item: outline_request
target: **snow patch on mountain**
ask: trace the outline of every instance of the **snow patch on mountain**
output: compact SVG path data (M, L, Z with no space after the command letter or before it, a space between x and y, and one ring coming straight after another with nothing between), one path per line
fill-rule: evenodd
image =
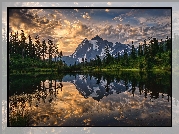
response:
M93 45L93 50L96 50L97 48L97 42L99 41L95 40L89 40L89 43Z
M101 54L98 56L103 56L101 57L105 56L105 48L102 48Z
M112 47L115 47L116 46L116 42L115 44L114 42Z
M85 53L84 58L85 60L87 58Z
M78 60L81 64L82 61L82 58L78 58L77 62Z
M91 49L91 47L89 47L87 51L89 52Z

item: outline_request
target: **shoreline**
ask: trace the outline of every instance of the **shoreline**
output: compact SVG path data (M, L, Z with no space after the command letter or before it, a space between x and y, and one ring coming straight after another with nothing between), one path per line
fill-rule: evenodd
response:
M91 70L87 69L72 71L62 71L58 73L57 70L58 69L40 68L39 68L34 71L28 71L30 72L23 70L25 71L20 70L22 71L17 70L13 70L13 73L9 73L10 76L15 75L39 75L43 74L41 75L45 74L43 75L48 74L46 75L51 74L56 74L71 73L91 73L102 72L100 73L105 72L120 72L124 71L137 72L145 72L143 73L148 72L165 72L172 73L173 71L161 69L144 70L136 69L107 69L105 68L97 70L99 69L93 69Z

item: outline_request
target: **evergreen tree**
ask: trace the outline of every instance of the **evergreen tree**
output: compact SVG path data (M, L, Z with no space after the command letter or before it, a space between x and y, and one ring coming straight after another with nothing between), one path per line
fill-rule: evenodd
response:
M52 64L52 55L53 49L52 51L54 44L52 43L54 42L49 39L48 40L48 46L49 44L48 54L47 52L49 59L49 64Z
M136 52L134 46L135 45L132 45L131 56L132 59L136 59Z
M22 54L22 58L26 57L25 56L25 52L26 48L25 44L26 46L25 42L26 38L23 30L21 30L21 35L20 33L21 37L19 50L19 54L20 52Z
M102 68L101 67L101 60L99 56L97 55L96 54L96 58L98 69Z
M41 46L39 37L38 34L35 38L35 54L37 59L40 59L41 53Z
M43 58L43 61L45 61L45 57L47 52L47 46L45 40L43 40L42 43L41 54Z
M123 59L123 63L126 68L128 65L128 58L127 49L125 49L124 52Z
M142 45L139 45L138 54L138 56L143 56L142 47Z
M28 36L29 42L27 45L26 51L26 55L27 57L31 57L32 45L32 39L30 35Z

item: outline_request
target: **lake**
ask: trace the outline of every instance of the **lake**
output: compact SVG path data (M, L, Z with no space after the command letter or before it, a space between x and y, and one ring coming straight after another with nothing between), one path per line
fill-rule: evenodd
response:
M107 72L85 73L69 73L46 75L31 76L23 75L14 75L9 77L9 118L16 117L18 112L24 115L31 115L27 126L101 126L171 126L171 89L171 74L164 72L140 72L120 71L118 72ZM9 126L14 126L11 122Z

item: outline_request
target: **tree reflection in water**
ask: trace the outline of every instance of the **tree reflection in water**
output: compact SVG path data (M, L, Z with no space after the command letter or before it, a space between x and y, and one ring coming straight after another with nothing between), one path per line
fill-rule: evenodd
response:
M81 119L93 121L90 117L97 119L93 122L96 126L100 125L99 120L103 120L105 125L115 125L116 121L120 119L123 125L128 125L133 126L138 125L142 125L140 122L136 123L131 123L136 120L134 120L131 112L127 115L132 108L137 109L142 112L140 109L141 106L145 106L148 110L150 107L148 100L156 104L151 106L156 108L156 113L161 114L161 112L166 116L166 120L169 120L166 126L170 126L170 118L171 114L169 109L171 109L171 105L170 101L171 97L171 79L169 74L157 74L140 72L140 73L123 72L111 74L105 73L83 74L70 74L64 75L63 79L54 79L50 76L48 80L40 80L40 82L31 82L31 85L23 84L22 88L28 87L27 93L23 88L23 93L15 89L11 89L19 82L16 83L15 79L11 81L10 85L9 108L9 119L16 117L18 114L23 116L30 113L32 118L29 125L38 125L45 126L49 124L54 116L55 113L58 118L53 125L66 126L72 126L76 124L69 119L77 121L79 126L83 126L85 124L80 124ZM117 118L116 112L122 109L124 113ZM159 122L156 121L156 124L154 123L154 126L158 125L160 126ZM161 108L157 107L159 102L161 103ZM144 117L143 113L140 117L142 121ZM123 119L125 114L127 121L125 122ZM71 83L75 84L76 89L70 84ZM168 110L164 113L160 109ZM106 113L109 119L107 124ZM147 119L148 115L145 115L146 120ZM63 88L65 82L65 90ZM156 120L160 117L156 116ZM86 125L90 125L89 121ZM83 98L79 97L83 95ZM143 125L145 126L146 126L145 122ZM13 91L15 93L12 95ZM168 103L165 102L166 99ZM91 114L89 117L89 112ZM153 125L149 123L152 127ZM132 99L130 96L131 93ZM32 81L31 79L28 81ZM62 122L58 121L61 120Z

